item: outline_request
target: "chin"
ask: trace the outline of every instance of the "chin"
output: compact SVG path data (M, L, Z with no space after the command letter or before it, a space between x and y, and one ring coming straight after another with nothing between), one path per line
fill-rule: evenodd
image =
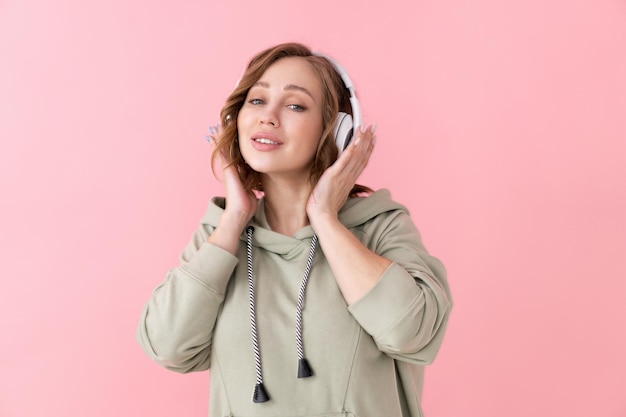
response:
M276 164L273 164L267 161L260 161L253 159L244 159L249 167L253 169L255 171L259 173L264 174L270 173L275 169L272 169L276 167Z

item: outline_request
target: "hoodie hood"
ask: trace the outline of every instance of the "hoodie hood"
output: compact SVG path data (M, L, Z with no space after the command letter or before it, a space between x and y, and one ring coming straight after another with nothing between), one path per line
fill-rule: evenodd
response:
M254 246L261 247L266 250L283 256L287 259L297 255L309 247L308 242L303 244L303 240L308 240L313 237L314 232L311 226L307 226L298 231L294 236L286 236L272 231L266 220L264 198L260 198L258 211L249 224L255 228L254 237ZM368 196L362 197L349 198L345 204L339 212L339 221L349 229L361 226L382 214L393 211L402 211L408 214L408 208L392 200L389 190L381 189ZM201 223L215 229L224 210L226 202L224 197L217 197L212 199L206 212L202 219ZM245 243L247 239L245 229L239 239Z

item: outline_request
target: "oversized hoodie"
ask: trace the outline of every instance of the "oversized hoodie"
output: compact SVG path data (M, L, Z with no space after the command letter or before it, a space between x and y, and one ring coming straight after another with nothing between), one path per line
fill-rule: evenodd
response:
M224 198L213 198L198 229L181 255L180 265L168 271L164 282L157 287L143 310L137 334L140 345L151 358L168 369L183 373L210 369L210 417L415 417L423 415L420 404L425 365L433 361L442 342L452 302L443 264L427 252L406 208L392 200L388 191L380 190L369 196L349 199L338 215L340 220L368 249L392 261L374 287L359 300L348 306L341 294L323 252L318 246L312 258L302 309L301 344L313 372L311 377L298 378L298 351L296 341L296 314L300 290L315 231L308 225L291 237L272 232L265 217L263 199L250 225L254 227L249 246L246 231L242 234L237 257L206 241L216 226L225 206ZM260 364L262 382L270 399L256 404L252 399L258 375L256 364ZM251 336L253 326L256 331L256 350ZM250 306L253 301L255 312L253 321Z

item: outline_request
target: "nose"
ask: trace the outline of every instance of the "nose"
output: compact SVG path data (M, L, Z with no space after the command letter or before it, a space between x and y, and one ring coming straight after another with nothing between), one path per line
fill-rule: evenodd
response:
M277 115L276 114L276 110L274 109L270 106L265 106L259 117L259 120L261 124L266 125L270 125L274 127L278 127L279 124Z

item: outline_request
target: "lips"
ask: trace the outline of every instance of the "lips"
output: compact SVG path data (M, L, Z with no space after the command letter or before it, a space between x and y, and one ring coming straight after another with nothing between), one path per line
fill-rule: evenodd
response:
M257 132L251 136L251 140L252 140L258 143L278 145L280 145L283 143L276 136L270 133L266 132Z
M260 151L269 151L277 149L283 144L275 135L265 132L258 132L251 136L251 140L253 148Z

